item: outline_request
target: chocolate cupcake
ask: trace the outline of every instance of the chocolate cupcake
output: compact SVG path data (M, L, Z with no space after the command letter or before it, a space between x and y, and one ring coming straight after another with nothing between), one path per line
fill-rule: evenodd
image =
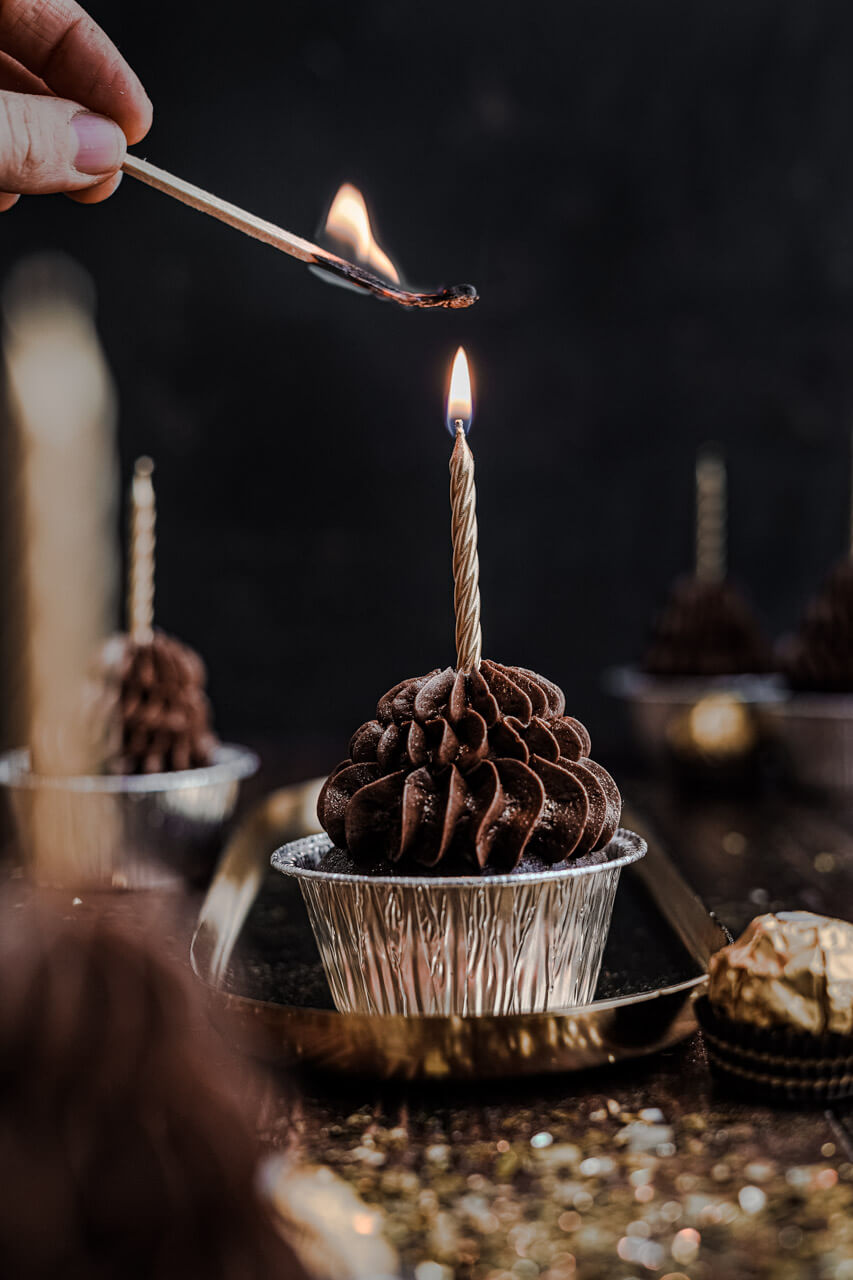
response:
M399 683L379 700L375 717L355 731L347 758L331 773L319 797L318 816L326 834L278 851L272 862L281 872L299 876L337 1007L350 1011L393 1013L510 1013L569 1007L592 999L621 865L640 857L646 848L638 837L618 829L622 799L610 775L589 756L591 741L583 724L565 713L565 697L556 685L530 671L485 660L469 674L450 667Z
M773 718L791 778L804 788L845 793L853 792L853 558L847 557L830 572L820 591L807 608L797 634L780 644L779 660L792 696L773 710Z
M742 593L729 580L687 575L676 580L663 609L653 624L650 641L639 668L619 668L609 679L610 690L627 700L637 744L653 760L672 764L682 776L701 780L740 781L752 771L766 736L762 708L780 697L778 678L771 673L771 649L752 610Z
M375 718L360 727L351 740L349 757L334 769L320 795L317 816L336 847L333 856L338 867L345 850L348 870L420 875L439 866L443 874L511 872L523 861L526 867L538 870L603 849L616 833L621 812L621 795L609 774L589 757L591 742L585 726L565 713L565 698L557 686L530 671L486 661L469 675L449 667L401 682L380 699Z
M853 1095L853 924L801 911L756 917L738 941L712 956L708 994L696 1000L696 1013L703 1029L712 1073L738 1091L769 1100L819 1104Z
M85 760L72 769L62 751L52 752L65 769L44 767L41 737L61 747L66 727L52 723L34 727L29 748L0 755L0 786L9 790L21 852L38 881L54 885L141 888L204 880L211 871L237 801L240 782L254 773L260 762L252 752L240 746L220 744L212 729L204 663L189 646L153 627L154 573L154 494L150 459L139 459L134 473L128 584L128 630L105 640L70 698L73 738L85 744Z

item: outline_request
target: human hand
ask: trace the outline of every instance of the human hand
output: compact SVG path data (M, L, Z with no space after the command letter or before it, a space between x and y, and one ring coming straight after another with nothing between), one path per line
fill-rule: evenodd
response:
M64 191L82 203L93 203L108 197L118 185L127 144L139 141L149 130L153 108L139 80L106 35L74 0L0 0L0 212L12 207L19 195Z

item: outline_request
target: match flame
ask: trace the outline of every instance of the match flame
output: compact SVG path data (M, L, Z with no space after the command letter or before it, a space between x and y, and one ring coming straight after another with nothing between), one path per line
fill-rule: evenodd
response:
M459 346L453 363L447 400L446 420L448 429L453 436L457 432L457 423L461 421L466 436L470 429L473 413L471 383L467 358L464 348Z
M395 283L399 283L399 275L393 263L380 247L373 236L366 204L359 189L346 182L339 189L332 203L325 225L326 234L338 242L346 255L381 276Z

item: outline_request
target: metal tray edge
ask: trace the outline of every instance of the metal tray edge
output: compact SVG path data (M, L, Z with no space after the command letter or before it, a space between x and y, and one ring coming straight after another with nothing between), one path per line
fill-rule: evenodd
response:
M632 814L629 823L649 840L649 855L622 874L639 875L659 908L703 973L673 985L637 995L616 997L560 1013L468 1018L440 1017L376 1017L274 1004L220 989L217 984L261 884L269 855L282 831L292 840L317 781L274 793L240 825L222 859L202 910L190 949L191 970L206 989L210 1017L226 1039L271 1064L388 1079L481 1079L585 1070L657 1052L678 1043L696 1029L691 996L706 983L705 972L710 954L731 939L683 878L643 820ZM276 826L275 814L287 817Z

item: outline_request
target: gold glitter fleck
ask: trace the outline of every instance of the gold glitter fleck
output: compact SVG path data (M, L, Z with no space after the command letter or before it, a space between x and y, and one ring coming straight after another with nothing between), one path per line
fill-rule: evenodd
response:
M535 1149L541 1149L549 1147L553 1144L553 1137L550 1133L542 1131L536 1134L530 1139L530 1145Z
M671 1252L674 1259L679 1263L688 1264L696 1259L701 1241L701 1234L693 1228L685 1228L676 1233L671 1246Z
M766 1193L758 1187L753 1185L746 1185L738 1192L738 1200L741 1207L746 1213L753 1214L757 1213L763 1210L766 1204Z

